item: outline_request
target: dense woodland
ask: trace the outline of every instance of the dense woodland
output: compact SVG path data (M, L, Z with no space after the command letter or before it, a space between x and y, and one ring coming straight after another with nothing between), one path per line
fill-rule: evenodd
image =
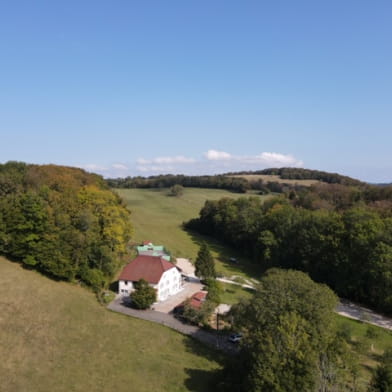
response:
M214 237L240 250L259 264L261 271L273 267L291 268L308 272L315 281L326 283L337 292L340 296L369 305L381 311L392 314L392 187L381 187L371 186L359 187L334 184L317 184L299 192L291 191L287 194L270 199L264 203L255 197L244 197L236 200L225 198L218 201L207 201L201 211L199 218L191 220L185 226L189 229Z
M0 253L21 262L27 266L38 269L54 277L69 280L80 280L98 290L109 280L118 269L127 250L127 245L131 234L130 213L123 205L119 197L109 189L102 177L87 173L80 169L50 165L39 166L16 162L9 162L0 166Z

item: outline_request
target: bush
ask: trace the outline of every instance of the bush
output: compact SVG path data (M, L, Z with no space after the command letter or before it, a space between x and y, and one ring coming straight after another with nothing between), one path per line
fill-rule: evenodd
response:
M99 302L100 300L101 304L105 304L105 305L110 303L110 302L114 300L115 296L116 295L112 292L108 291L102 291L99 296Z
M171 186L169 193L169 196L174 196L179 197L183 195L184 191L184 187L178 184Z
M186 302L185 300L182 316L183 318L193 324L198 325L202 324L203 325L208 325L208 321L216 305L210 301L205 301L199 309L193 307L190 303L190 298Z

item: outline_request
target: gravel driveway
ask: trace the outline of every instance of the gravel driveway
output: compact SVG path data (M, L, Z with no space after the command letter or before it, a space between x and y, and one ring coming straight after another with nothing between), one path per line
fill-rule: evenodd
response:
M193 325L183 323L170 314L160 312L153 310L137 310L130 307L126 298L118 297L106 307L110 310L141 319L161 324L173 329L183 334L188 335L208 345L232 355L238 353L238 346L227 341L229 335L221 335L212 331L207 331Z
M343 316L375 325L387 329L392 330L392 319L388 317L379 314L369 309L353 303L346 300L340 300L340 302L336 309L337 313Z

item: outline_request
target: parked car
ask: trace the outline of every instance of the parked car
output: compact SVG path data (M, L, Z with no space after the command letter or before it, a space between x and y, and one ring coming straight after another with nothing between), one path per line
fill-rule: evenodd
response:
M232 343L239 343L241 341L242 337L243 337L241 333L238 333L234 334L230 335L230 336L228 340Z

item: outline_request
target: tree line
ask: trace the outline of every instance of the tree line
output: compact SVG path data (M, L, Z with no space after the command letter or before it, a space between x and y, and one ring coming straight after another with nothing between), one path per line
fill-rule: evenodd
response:
M54 277L67 280L80 280L98 290L113 276L120 266L123 256L127 254L127 246L132 230L130 219L130 213L125 207L118 196L110 190L101 176L87 173L81 169L51 165L30 165L19 162L9 162L0 166L0 253L21 262L25 265L42 271Z
M360 181L347 176L344 176L337 173L333 173L315 170L300 168L282 167L284 168L270 168L262 170L256 171L245 171L234 173L227 173L230 174L245 174L249 175L253 174L268 175L276 175L283 179L311 180L318 180L322 182L333 184L352 185L356 185L354 186L365 184Z
M297 190L302 189L301 185L286 184L275 181L264 181L261 179L254 181L249 181L245 178L238 177L234 177L227 175L211 175L197 176L175 175L167 174L169 175L163 175L147 177L132 177L107 179L108 187L115 188L169 188L176 185L180 185L184 187L188 187L214 189L223 189L239 193L245 193L251 190L258 191L264 195L271 192L278 193L287 192L292 189Z
M199 217L186 223L185 227L216 238L240 250L254 260L260 267L260 272L272 267L290 268L307 272L315 281L326 283L341 296L356 301L366 304L386 313L392 314L392 216L389 199L380 199L380 196L369 198L366 190L355 188L339 186L339 192L335 192L337 184L328 185L324 184L321 188L311 188L299 194L290 194L270 199L263 203L258 197L243 197L236 200L226 198L216 201L207 201L200 212Z

